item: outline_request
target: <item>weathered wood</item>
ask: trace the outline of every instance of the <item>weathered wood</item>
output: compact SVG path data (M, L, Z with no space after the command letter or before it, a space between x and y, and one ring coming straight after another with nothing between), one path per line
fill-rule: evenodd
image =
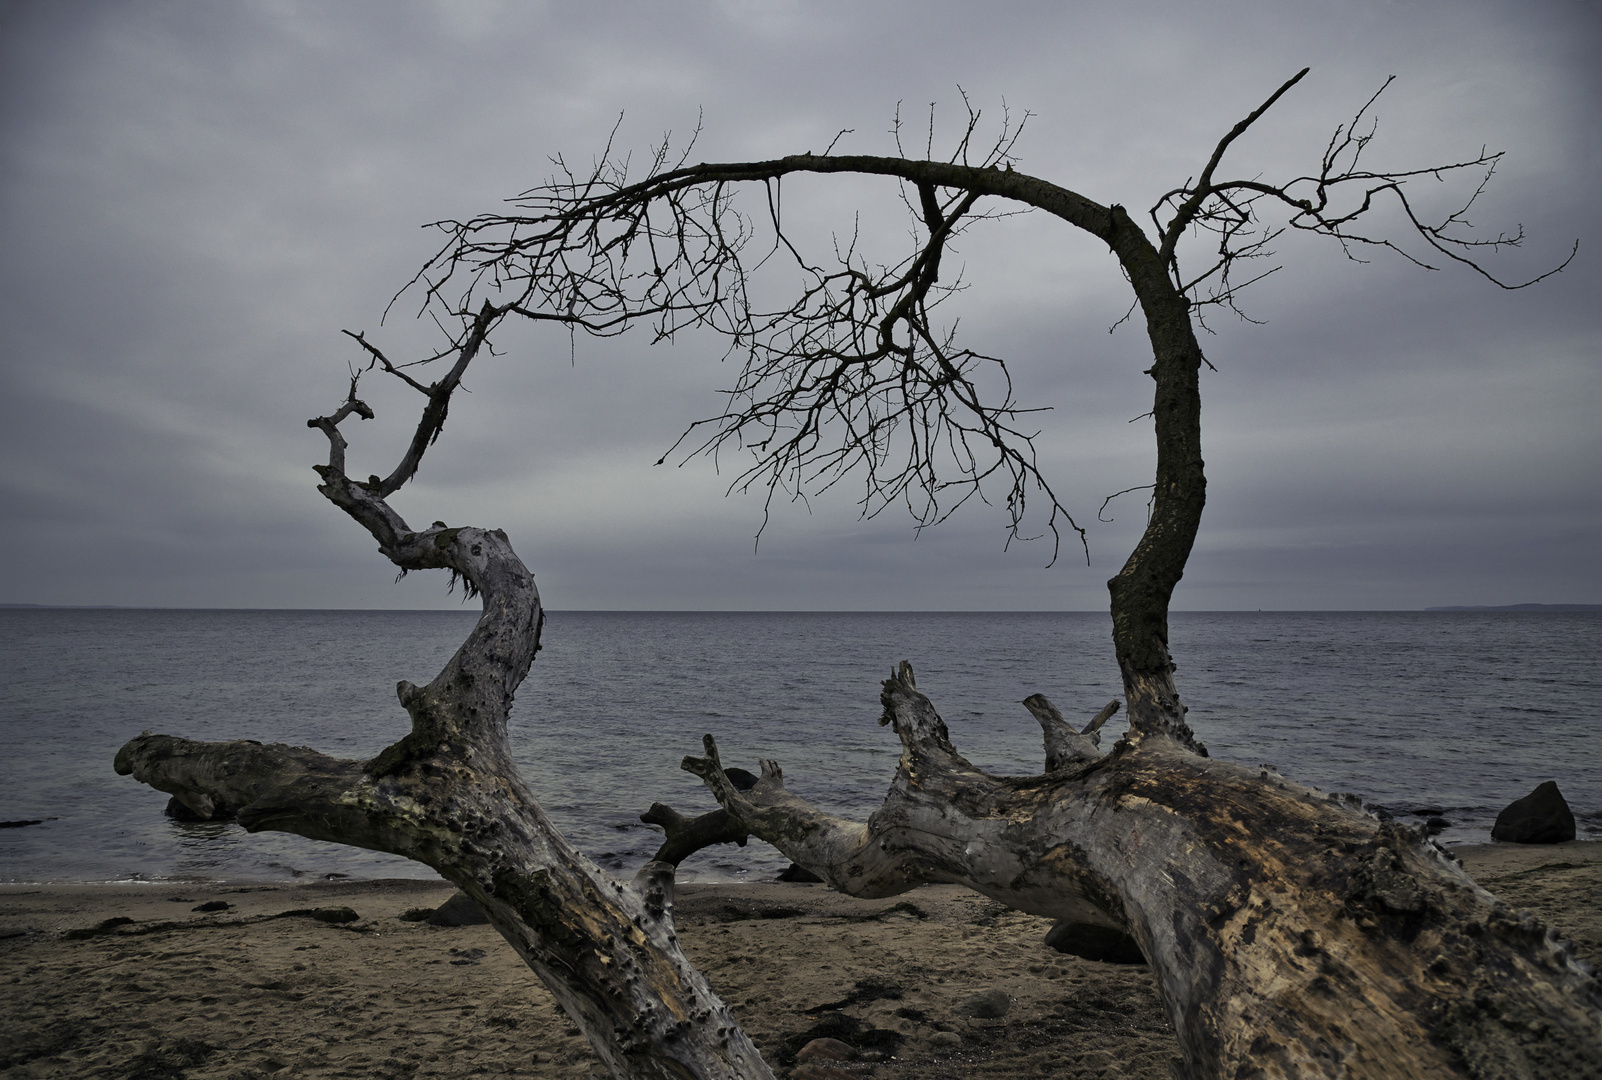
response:
M1033 694L1022 702L1041 725L1045 743L1045 771L1049 773L1078 761L1090 761L1101 757L1099 729L1120 707L1120 702L1115 699L1101 709L1082 732L1075 731L1058 710L1043 694Z
M398 854L431 866L470 897L548 988L616 1077L632 1080L771 1080L772 1072L677 943L672 914L673 865L650 862L631 883L615 879L570 846L553 827L520 777L507 742L512 699L539 648L544 612L534 580L501 531L436 524L414 532L383 497L415 472L427 436L443 421L445 392L435 383L414 444L389 481L352 482L344 473L345 443L337 424L347 416L372 414L354 396L333 416L310 421L330 438L330 463L320 467L322 493L370 531L385 555L404 570L442 567L482 597L483 614L455 655L426 687L402 680L396 692L411 721L411 731L369 761L340 760L303 748L253 742L201 743L146 732L117 753L115 770L173 795L202 815L229 807L248 831L276 830ZM476 352L487 322L481 315L463 356Z
M651 860L676 866L689 856L707 847L730 843L745 847L749 834L736 826L726 811L718 809L691 819L662 803L654 803L639 817L643 823L656 825L664 830L666 838ZM758 779L743 769L726 769L724 773L737 790L749 790Z
M865 825L822 813L784 789L778 763L764 760L761 782L743 795L722 779L715 740L707 736L705 756L684 759L737 822L843 892L862 897L892 896L925 882L957 882L1028 913L1129 932L1152 965L1184 1055L1184 1074L1195 1077L1558 1077L1586 1075L1602 1061L1602 990L1543 927L1495 900L1419 832L1379 821L1347 802L1271 774L1201 757L1174 739L1125 740L1106 755L1033 778L984 774L957 754L938 715L905 663L883 687L884 718L901 738L902 754L889 795Z

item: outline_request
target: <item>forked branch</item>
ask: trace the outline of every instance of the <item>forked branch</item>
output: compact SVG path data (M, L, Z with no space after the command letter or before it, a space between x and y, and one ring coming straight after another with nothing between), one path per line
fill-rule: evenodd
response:
M1275 102L1309 73L1305 67L1225 135L1197 179L1164 194L1149 212L1161 240L1160 252L1176 286L1201 308L1221 304L1240 312L1234 301L1245 287L1280 269L1276 266L1238 280L1235 264L1273 257L1269 246L1287 227L1336 239L1348 257L1361 262L1358 252L1368 248L1386 249L1424 270L1439 269L1436 257L1463 265L1503 289L1520 290L1564 270L1577 254L1578 240L1564 260L1531 278L1509 279L1494 271L1484 260L1504 248L1519 248L1524 238L1523 229L1483 239L1474 235L1469 214L1495 172L1503 153L1486 151L1449 163L1402 169L1370 169L1361 160L1378 131L1372 108L1396 77L1388 78L1347 123L1337 127L1323 154L1318 172L1275 183L1253 178L1218 180L1214 175L1227 150ZM1425 177L1440 183L1464 172L1479 178L1458 208L1430 219L1420 211L1406 185ZM1418 254L1401 239L1370 228L1369 218L1386 200L1399 207L1410 228L1408 234L1425 246ZM1212 235L1215 249L1202 271L1188 275L1181 273L1178 246L1186 234ZM1265 199L1286 214L1284 226L1268 223L1261 214Z

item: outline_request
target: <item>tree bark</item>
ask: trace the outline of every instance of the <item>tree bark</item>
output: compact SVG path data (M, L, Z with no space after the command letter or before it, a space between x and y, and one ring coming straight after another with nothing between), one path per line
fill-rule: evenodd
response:
M353 482L343 474L345 443L337 424L351 414L372 415L354 395L335 415L310 421L328 435L331 449L319 491L369 530L385 555L404 570L442 567L483 598L483 614L459 650L427 686L400 681L396 693L412 721L409 733L369 761L340 760L303 748L244 741L214 744L144 733L120 748L115 770L173 795L203 817L228 809L248 831L273 830L398 854L429 865L471 897L551 992L616 1077L632 1080L771 1080L772 1074L728 1010L682 953L672 922L674 865L652 861L630 882L616 880L568 844L553 827L518 774L510 750L507 725L512 699L536 655L544 616L533 578L501 531L436 524L413 532L383 497L411 476L465 360L449 379L431 387L418 438L390 481Z
M778 763L764 760L760 783L743 795L723 779L714 739L683 767L701 777L733 820L842 892L868 898L893 896L926 882L959 883L1025 912L1128 932L1152 965L1190 1077L1565 1077L1595 1075L1602 1058L1602 995L1596 982L1542 926L1494 899L1419 832L1376 820L1351 803L1260 771L1203 758L1172 738L1151 734L1036 777L996 777L981 772L955 752L942 721L904 663L882 689L883 717L901 739L902 753L890 794L865 825L825 814L785 790Z

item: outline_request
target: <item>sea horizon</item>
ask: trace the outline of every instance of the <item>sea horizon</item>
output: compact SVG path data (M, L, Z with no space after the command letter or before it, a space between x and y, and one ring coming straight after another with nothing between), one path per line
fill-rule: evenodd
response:
M963 756L992 774L1037 775L1044 765L1039 728L1019 701L1042 692L1069 716L1088 716L1122 692L1106 611L761 611L556 609L512 715L513 753L521 772L563 834L605 869L627 874L646 862L662 837L637 818L654 801L691 814L714 808L702 785L678 766L712 732L729 763L752 769L762 756L780 760L790 787L828 812L861 820L881 802L901 751L894 735L878 725L880 683L895 662L910 659ZM401 859L277 834L247 835L233 823L181 823L162 815L167 796L110 770L116 748L146 728L207 742L243 739L311 746L333 756L363 761L405 733L410 721L395 700L395 681L433 679L479 616L470 603L458 609L7 608L0 612L0 674L14 690L0 714L0 733L12 749L14 781L0 791L0 820L53 819L46 825L0 830L0 881L74 881L425 876L433 872ZM1215 758L1275 766L1286 777L1328 792L1353 793L1372 809L1417 826L1443 818L1442 843L1485 842L1497 812L1547 779L1557 780L1587 839L1602 836L1602 658L1594 649L1602 611L1587 609L1171 612L1170 637L1191 724ZM685 865L682 880L762 880L788 863L766 846L701 852ZM1122 734L1121 713L1104 730L1106 748Z

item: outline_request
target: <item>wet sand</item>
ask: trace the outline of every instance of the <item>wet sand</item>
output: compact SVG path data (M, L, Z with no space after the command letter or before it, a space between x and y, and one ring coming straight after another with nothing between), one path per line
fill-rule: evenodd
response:
M533 975L488 926L445 928L399 918L410 909L438 906L453 890L442 882L382 881L286 885L0 886L0 1078L111 1077L128 1080L311 1078L586 1077L602 1068ZM807 1039L844 1030L883 1048L874 1077L1091 1077L1166 1078L1175 1047L1147 968L1092 962L1055 953L1041 943L1050 924L952 886L927 887L885 902L850 900L815 884L682 885L676 910L682 943L782 1077ZM1481 845L1454 849L1481 885L1553 925L1583 959L1602 964L1602 842L1548 846ZM962 1002L986 990L1002 990L1012 1001L1004 1017L979 1020L963 1015ZM348 906L360 917L344 925L282 912ZM114 917L133 921L74 938ZM229 908L200 913L191 909L216 900Z

